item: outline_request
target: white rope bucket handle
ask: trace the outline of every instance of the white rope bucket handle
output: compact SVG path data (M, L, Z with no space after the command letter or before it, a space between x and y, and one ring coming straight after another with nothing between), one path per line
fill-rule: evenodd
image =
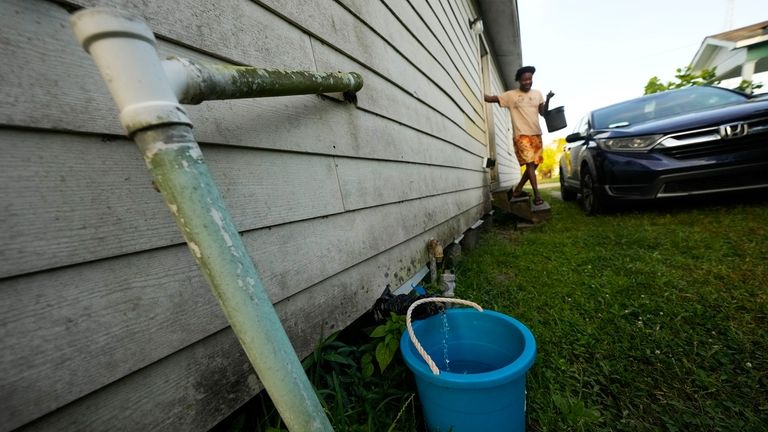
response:
M473 302L461 299L440 297L428 297L416 301L408 308L406 316L406 323L410 338L416 349L425 361L434 375L440 375L440 370L429 355L423 348L417 339L412 328L411 315L415 307L422 304L431 302L452 303L460 304L473 307L482 313L483 308L477 304Z

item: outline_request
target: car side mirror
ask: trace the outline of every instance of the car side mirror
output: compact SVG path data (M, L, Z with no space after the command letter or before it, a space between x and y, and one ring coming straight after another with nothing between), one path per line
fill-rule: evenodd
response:
M573 133L566 136L565 139L567 143L572 143L578 141L580 141L586 139L586 137L580 133L576 132L578 133Z

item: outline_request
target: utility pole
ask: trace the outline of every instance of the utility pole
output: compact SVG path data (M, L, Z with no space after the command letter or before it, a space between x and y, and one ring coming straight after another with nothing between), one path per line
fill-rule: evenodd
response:
M735 0L726 0L726 15L725 13L726 18L725 27L724 31L732 30L733 24L735 4Z

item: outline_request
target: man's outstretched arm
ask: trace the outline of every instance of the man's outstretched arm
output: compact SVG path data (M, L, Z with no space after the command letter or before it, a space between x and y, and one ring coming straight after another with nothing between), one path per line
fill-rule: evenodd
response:
M499 100L498 96L494 95L485 95L484 93L484 101L488 103L500 103Z
M554 95L555 94L551 91L547 94L545 102L539 105L539 114L543 116L549 109L549 104L550 100Z

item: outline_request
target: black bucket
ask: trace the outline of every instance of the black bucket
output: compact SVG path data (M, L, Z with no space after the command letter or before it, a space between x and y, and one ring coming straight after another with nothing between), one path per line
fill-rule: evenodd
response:
M562 129L567 126L566 120L564 112L564 107L561 106L550 110L545 113L544 116L546 123L548 132L554 132Z

